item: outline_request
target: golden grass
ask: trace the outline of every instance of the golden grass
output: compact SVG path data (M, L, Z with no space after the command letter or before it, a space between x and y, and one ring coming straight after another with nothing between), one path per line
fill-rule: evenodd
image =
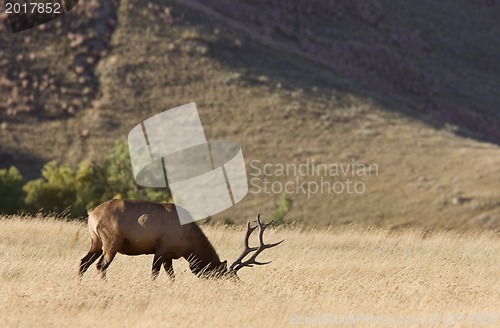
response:
M76 275L79 259L86 254L89 244L86 226L80 223L42 219L2 218L0 222L0 319L2 327L31 326L81 326L102 325L107 327L138 326L186 327L193 326L284 326L302 323L308 327L311 320L343 320L344 326L363 326L368 323L387 326L391 319L394 326L430 326L428 320L437 319L441 326L477 326L478 320L490 327L500 325L500 241L497 235L485 233L459 235L443 232L426 235L416 230L393 232L377 229L333 229L327 232L285 228L268 231L267 240L287 239L284 244L263 254L263 259L273 259L269 266L244 269L240 274L241 282L199 279L190 273L185 260L173 261L177 276L175 282L169 282L163 270L155 283L150 282L151 256L133 257L118 255L109 268L107 283L99 280L94 265L79 283ZM235 259L241 250L243 227L202 226L222 258ZM405 325L395 320L406 320Z

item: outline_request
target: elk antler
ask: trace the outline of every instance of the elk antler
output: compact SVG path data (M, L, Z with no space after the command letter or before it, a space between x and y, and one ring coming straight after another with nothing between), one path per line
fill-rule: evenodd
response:
M230 265L230 270L235 272L244 267L251 267L254 265L263 265L271 263L271 261L267 262L258 262L256 259L259 254L264 250L281 244L285 240L275 243L265 244L263 240L263 234L266 228L273 222L272 220L268 223L263 223L260 219L260 214L258 214L257 219L258 226L252 227L249 221L247 227L248 227L245 238L244 242L245 248L243 252L234 263ZM249 247L249 238L252 233L259 226L259 237L260 247ZM249 253L256 251L248 260L241 262Z

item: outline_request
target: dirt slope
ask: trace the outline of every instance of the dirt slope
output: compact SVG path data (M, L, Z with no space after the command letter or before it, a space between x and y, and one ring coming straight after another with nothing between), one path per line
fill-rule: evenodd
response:
M263 181L294 184L344 181L348 178L365 186L364 193L314 193L309 196L300 189L288 194L295 202L289 218L318 226L351 223L394 226L417 225L441 228L500 228L500 159L497 112L499 76L496 58L500 48L497 25L493 19L499 7L476 2L411 3L393 4L382 0L367 8L360 2L336 2L334 7L321 7L318 0L304 9L295 2L242 2L235 6L223 1L196 2L142 1L105 2L86 1L85 6L47 28L49 32L38 29L22 34L0 33L0 61L9 61L0 67L3 104L0 154L2 166L17 164L29 178L37 175L42 163L52 158L76 163L85 158L100 158L118 140L125 140L130 129L145 118L171 107L196 100L208 139L231 139L242 145L250 180L250 193L239 205L215 217L241 222L261 211L268 218L276 206L281 192L257 192ZM376 164L378 175L337 177L308 174L299 177L258 174L265 164L313 164ZM47 92L39 89L48 73ZM445 15L447 9L463 15ZM23 90L24 78L30 80ZM16 102L5 106L12 97ZM33 61L29 51L36 53Z

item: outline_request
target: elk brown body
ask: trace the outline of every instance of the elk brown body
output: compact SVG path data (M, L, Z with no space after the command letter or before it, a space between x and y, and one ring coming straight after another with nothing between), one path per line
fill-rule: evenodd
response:
M108 267L118 253L129 255L154 254L152 269L152 278L156 278L160 271L162 265L169 276L173 279L174 275L172 260L184 257L189 263L190 269L194 274L208 276L206 275L222 276L228 274L235 276L237 271L246 266L268 264L255 261L256 256L265 249L275 246L282 242L271 244L264 244L262 237L265 229L269 224L261 223L259 214L257 221L260 228L259 238L261 246L252 248L248 247L248 239L252 231L258 228L249 226L245 240L245 250L238 260L228 269L226 261L221 261L217 253L203 232L195 222L181 225L178 216L178 211L186 211L180 207L167 203L160 204L146 201L120 200L110 200L89 211L88 222L89 233L91 238L91 246L87 255L80 260L79 272L81 277L98 258L97 268L104 279ZM242 259L252 252L256 252L250 259L242 263Z

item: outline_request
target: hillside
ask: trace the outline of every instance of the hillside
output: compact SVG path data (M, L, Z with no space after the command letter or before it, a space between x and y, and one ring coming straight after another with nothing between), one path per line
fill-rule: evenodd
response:
M500 139L497 107L500 102L499 85L500 25L495 21L500 13L498 4L486 1L394 2L380 0L367 5L360 1L312 1L303 7L299 1L251 1L234 3L222 0L198 1L89 1L81 2L71 13L52 23L23 33L10 34L5 15L0 17L0 168L15 164L27 178L37 177L42 164L52 159L75 164L86 158L98 159L110 150L115 142L125 140L130 129L144 119L163 110L193 101L197 104L208 139L227 139L241 143L250 179L255 176L263 165L317 163L330 164L369 163L378 165L377 175L350 177L365 184L365 192L358 194L315 193L309 196L300 191L288 194L295 202L288 218L316 226L353 223L395 227L410 225L449 229L500 228ZM260 212L269 217L276 207L280 194L259 192L252 192L237 206L216 216L220 220L228 218L240 223ZM261 173L257 178L283 183L291 181L321 182L321 176L296 177L292 175L264 177Z

